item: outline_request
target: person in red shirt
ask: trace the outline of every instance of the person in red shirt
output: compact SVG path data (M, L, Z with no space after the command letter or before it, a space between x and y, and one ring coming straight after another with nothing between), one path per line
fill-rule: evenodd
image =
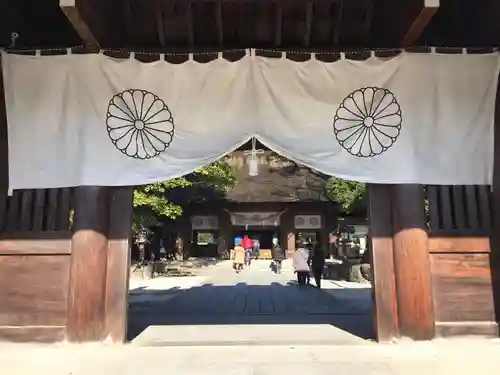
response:
M241 245L245 250L245 264L246 266L250 266L251 261L251 257L253 245L253 241L250 239L248 235L244 235Z

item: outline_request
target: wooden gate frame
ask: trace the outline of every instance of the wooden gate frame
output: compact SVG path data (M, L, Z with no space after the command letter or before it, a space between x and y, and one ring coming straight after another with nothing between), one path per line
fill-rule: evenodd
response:
M133 188L83 187L72 189L29 190L16 192L7 200L8 174L7 131L4 100L0 101L0 245L0 340L17 341L104 341L122 342L126 340L128 282ZM470 334L498 335L498 315L500 311L500 220L496 220L483 236L470 239L462 236L460 224L447 237L433 238L436 233L426 229L423 189L418 185L370 185L369 212L374 280L375 324L378 341L388 341L401 336L417 339L431 339L437 335ZM483 211L500 212L500 141L497 135L495 142L494 190ZM465 300L468 306L478 303L487 313L482 315L469 308L457 308L452 313L442 306L459 295L452 290L465 285L473 290ZM496 128L500 129L500 104L497 98ZM3 98L2 79L0 75L0 98ZM479 204L470 206L481 209Z

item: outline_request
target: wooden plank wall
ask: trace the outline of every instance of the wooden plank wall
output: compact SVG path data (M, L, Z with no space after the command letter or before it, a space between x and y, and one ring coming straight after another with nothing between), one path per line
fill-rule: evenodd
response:
M476 334L498 336L498 327L496 323L490 262L490 234L492 223L491 186L426 186L428 208L429 244L433 300L435 317L436 335L441 336Z
M14 191L11 197L3 196L0 206L0 286L0 339L11 341L59 341L65 338L71 245L71 189L47 189L45 190L28 190Z

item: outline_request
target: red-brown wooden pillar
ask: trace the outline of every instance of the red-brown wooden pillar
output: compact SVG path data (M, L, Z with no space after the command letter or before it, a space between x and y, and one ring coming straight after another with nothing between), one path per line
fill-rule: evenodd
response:
M424 196L422 186L413 184L392 185L392 212L394 236L393 241L394 262L398 308L399 335L416 340L428 340L434 338L434 313L431 284L427 231L425 225Z
M71 342L99 341L103 339L105 324L105 307L108 237L108 189L104 187L88 186L90 187L76 187L74 197L74 218L70 270L70 282L68 298L67 340Z
M375 333L376 339L380 342L388 342L398 336L398 319L394 268L393 245L393 234L391 218L391 185L371 184L368 185L369 199L369 246L372 253L371 259L372 263L371 265L373 276L372 286L374 307L373 314Z
M105 304L105 327L104 338L116 343L125 342L127 333L128 301L129 273L130 269L131 249L131 239L133 187L114 187L109 189L109 244L107 255L106 291Z

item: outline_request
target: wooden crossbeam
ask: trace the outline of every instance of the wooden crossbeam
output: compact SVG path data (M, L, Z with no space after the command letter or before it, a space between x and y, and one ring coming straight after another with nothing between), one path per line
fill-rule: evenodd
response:
M162 3L161 0L156 0L155 4L156 12L157 29L158 39L159 41L161 46L164 47L166 42L165 41L165 29L164 24Z
M422 4L422 7L405 35L402 42L402 46L406 47L410 46L416 42L422 34L425 29L428 25L438 10L440 6L440 0L421 0Z
M83 17L80 9L77 4L77 0L59 0L59 6L62 11L66 16L82 40L86 47L90 47L99 48L100 46L94 34Z
M217 38L219 46L223 46L224 39L223 36L223 19L222 4L223 3L219 2L215 4L215 13L217 32Z
M194 48L194 24L193 19L192 4L193 3L189 2L186 5L186 25L188 44L191 49Z
M282 5L278 2L277 4L276 2L275 23L275 39L274 44L277 48L278 47L282 44L282 30L283 14L283 10Z
M308 47L310 44L312 30L313 12L314 10L312 1L309 1L306 6L306 13L305 28L303 44L304 47Z
M338 47L343 17L344 1L342 0L336 3L332 3L332 6L336 8L336 14L335 23L333 27L333 45Z

